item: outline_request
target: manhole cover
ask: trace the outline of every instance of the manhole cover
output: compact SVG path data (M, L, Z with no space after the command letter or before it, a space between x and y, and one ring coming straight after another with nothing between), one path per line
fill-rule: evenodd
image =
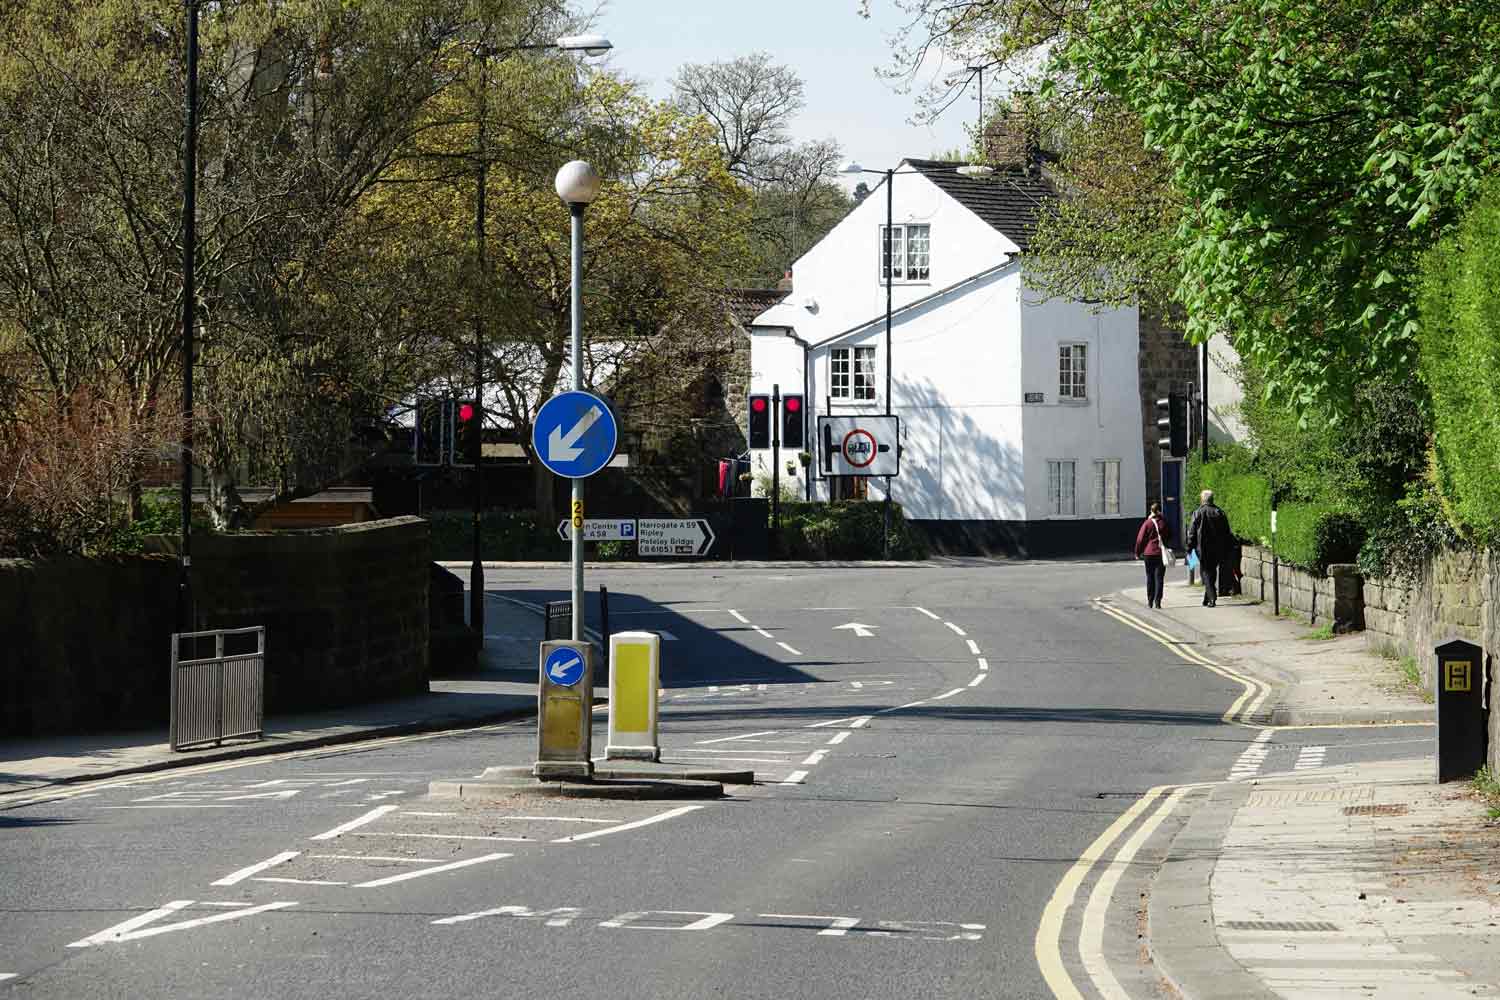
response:
M1339 931L1338 925L1324 921L1227 921L1220 925L1224 929L1241 931L1320 932Z
M1353 816L1397 816L1407 814L1409 807L1405 804L1365 804L1344 807L1342 811L1344 815Z

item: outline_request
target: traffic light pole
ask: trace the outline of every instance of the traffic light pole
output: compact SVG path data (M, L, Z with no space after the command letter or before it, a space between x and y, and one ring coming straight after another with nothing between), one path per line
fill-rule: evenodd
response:
M771 420L773 461L772 462L772 482L771 499L772 525L779 533L780 525L779 492L779 475L780 427L782 420L779 384L773 384L772 396L770 413L773 415Z
M181 515L181 539L178 623L181 632L193 632L195 623L191 583L191 531L193 451L193 366L196 317L196 171L198 124L198 42L199 0L187 0L186 96L183 177L184 204L183 212L182 399L183 414L180 493Z
M483 483L482 464L483 393L483 356L484 352L483 313L488 304L487 297L481 295L474 312L474 373L475 391L473 441L471 460L473 464L473 511L469 622L478 639L479 648L483 649L485 637L485 586L482 559L482 530ZM475 225L478 273L476 277L480 290L487 290L487 265L485 244L487 167L484 150L487 72L482 72L477 141L478 152ZM487 60L482 60L482 69L487 71Z
M571 217L571 333L570 356L572 371L572 387L576 392L583 389L582 366L582 283L583 217L586 204L571 201L569 205ZM584 516L584 479L576 478L572 480L570 517L574 526L571 532L571 637L574 642L582 642L584 637L584 574L583 569L584 533L578 519Z

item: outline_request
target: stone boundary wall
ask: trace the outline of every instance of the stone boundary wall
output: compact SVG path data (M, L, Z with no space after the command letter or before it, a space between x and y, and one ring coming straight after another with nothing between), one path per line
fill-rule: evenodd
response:
M323 529L194 536L193 562L198 621L203 629L263 625L267 628L266 713L271 714L337 706L426 691L428 674L430 540L425 520L407 517ZM0 560L0 629L6 640L0 659L0 739L100 729L166 726L168 714L170 647L177 601L177 562L170 554L108 559Z
M1363 580L1355 564L1331 564L1326 574L1318 575L1285 563L1274 566L1270 551L1259 546L1247 545L1243 547L1241 564L1242 578L1241 583L1244 594L1267 603L1273 600L1273 573L1278 582L1280 604L1309 616L1313 624L1331 623L1339 631L1365 628Z

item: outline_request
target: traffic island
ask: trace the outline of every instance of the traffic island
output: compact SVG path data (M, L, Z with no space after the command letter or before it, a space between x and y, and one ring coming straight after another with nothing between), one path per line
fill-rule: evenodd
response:
M536 778L529 767L491 767L475 778L429 782L429 797L491 800L524 796L646 800L718 798L724 796L724 784L753 784L753 772L722 771L655 765L632 764L628 767L597 767L591 780L544 780Z

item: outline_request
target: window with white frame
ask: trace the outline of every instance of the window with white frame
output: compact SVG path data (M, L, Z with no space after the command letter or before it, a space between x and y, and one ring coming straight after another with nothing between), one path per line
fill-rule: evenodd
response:
M1087 400L1087 345L1079 342L1059 345L1059 398L1063 400Z
M1120 461L1115 459L1094 461L1093 500L1092 511L1097 514L1118 514L1120 510Z
M831 398L856 401L871 401L875 399L875 346L856 346L851 348L834 348L830 350L830 381L829 394Z
M890 257L886 256L886 226L881 226L879 232L880 279L883 283L891 272L891 261L894 260L894 272L891 279L893 283L927 281L930 277L930 225L898 225L890 228Z
M1075 489L1075 462L1071 460L1049 460L1047 464L1048 468L1048 512L1053 515L1071 516L1076 514Z

